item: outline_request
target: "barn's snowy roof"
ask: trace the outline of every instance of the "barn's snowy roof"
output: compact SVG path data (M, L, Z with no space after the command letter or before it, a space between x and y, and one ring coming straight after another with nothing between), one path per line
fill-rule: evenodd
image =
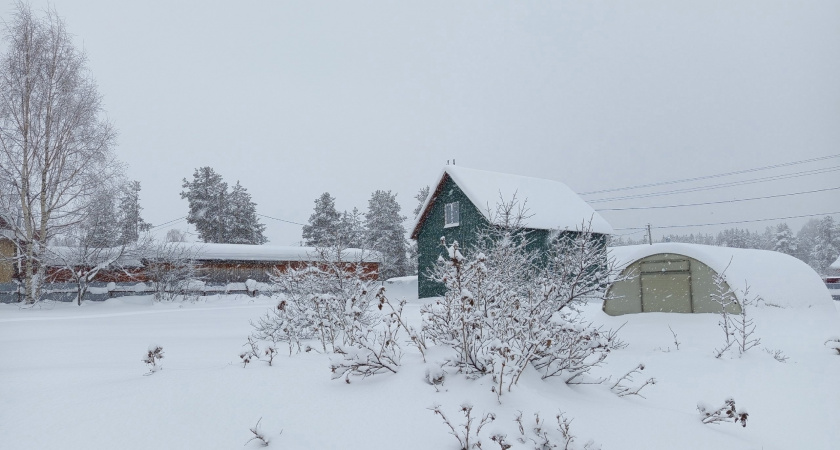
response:
M566 185L558 181L452 166L446 166L437 179L436 186L441 186L447 176L451 178L486 218L490 221L489 213L501 200L509 201L515 196L521 202L527 201L526 206L531 217L525 221L526 227L536 229L556 229L579 230L583 224L591 222L591 232L611 235L614 231L607 221ZM426 210L434 200L433 191L421 207L421 212L415 220L412 236L416 236L426 216Z
M248 261L271 262L307 261L315 261L319 260L316 247L302 247L259 245L203 243L170 243L171 249L183 257L188 257L201 261ZM131 266L142 266L140 258L153 257L154 249L142 249L130 248L122 250L118 248L102 249L90 249L86 258L82 249L71 247L54 247L49 247L47 256L48 264L60 266L99 263L116 259L120 265ZM342 259L348 262L362 261L367 262L381 262L381 257L378 252L355 249L345 249L342 254Z
M300 247L264 245L228 244L208 243L177 243L177 245L191 252L197 260L257 261L270 262L301 261L313 261L318 260L318 253L316 247ZM343 250L342 258L347 261L380 262L381 256L376 252L352 248Z
M693 258L707 265L717 273L722 273L728 284L734 291L739 301L743 300L745 288L749 287L749 297L760 296L766 304L784 307L808 307L827 304L831 306L832 299L825 285L820 277L810 266L798 259L782 253L763 250L730 248L695 244L673 243L658 243L660 244L613 247L609 249L609 254L620 270L642 258L658 254L678 254Z
M831 266L830 267L834 269L840 269L840 255L835 262L831 264Z
M48 266L56 266L60 267L67 266L94 265L102 264L105 265L115 264L126 267L137 267L142 266L141 258L142 256L136 248L121 248L117 247L109 248L90 248L59 246L48 246L45 259Z

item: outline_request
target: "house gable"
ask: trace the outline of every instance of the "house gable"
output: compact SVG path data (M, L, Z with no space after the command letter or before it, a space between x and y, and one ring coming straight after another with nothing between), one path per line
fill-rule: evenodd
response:
M434 192L430 195L430 199L412 235L418 244L418 293L420 298L443 295L443 285L430 281L426 275L434 266L439 256L443 254L444 248L441 244L441 238L445 238L448 245L456 241L463 247L467 247L473 244L477 232L490 224L484 216L465 194L461 188L448 176L444 175ZM446 227L445 222L445 205L458 201L460 218L458 226Z
M429 279L428 275L433 269L439 257L445 254L445 249L441 244L441 238L445 238L447 246L457 241L462 249L469 251L476 243L479 232L490 226L488 207L494 205L476 205L455 178L444 172L434 190L427 199L416 222L411 238L417 240L418 252L418 293L419 299L444 295L444 286ZM525 228L529 242L527 249L545 256L550 240L556 234L554 229L529 228ZM445 211L446 205L458 201L460 218L458 226L446 226ZM605 234L596 234L595 236L605 247ZM576 234L578 231L562 231L563 234ZM562 204L555 207L562 208Z

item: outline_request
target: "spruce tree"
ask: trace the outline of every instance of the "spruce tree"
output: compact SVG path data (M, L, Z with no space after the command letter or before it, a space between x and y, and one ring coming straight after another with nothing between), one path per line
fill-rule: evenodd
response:
M335 199L328 192L324 192L319 198L315 200L315 206L313 214L309 218L309 224L302 227L302 236L307 246L331 246L336 244L336 238L339 232L341 216L337 211L335 207Z
M183 180L182 186L185 190L181 192L181 198L187 199L189 203L189 211L187 217L187 222L195 226L201 240L208 243L220 243L227 242L225 219L227 215L226 210L227 183L223 181L222 177L210 167L203 167L195 170L192 181Z
M127 183L122 187L119 200L119 221L118 225L119 231L119 244L124 245L138 241L141 232L149 231L151 225L144 221L141 215L142 208L139 203L139 193L141 189L140 182L135 180Z
M363 216L356 207L350 212L344 211L339 222L339 230L338 234L342 247L353 248L362 248L365 246L366 232L363 221Z
M840 251L840 230L834 220L831 216L825 216L818 222L816 231L815 240L811 253L812 267L821 274L826 274L830 266L836 259Z
M775 251L787 254L793 256L796 254L797 247L796 238L787 223L780 223L775 230L775 241L772 249Z
M372 195L369 201L365 224L368 234L368 248L380 252L383 258L382 265L380 269L380 278L385 279L407 275L410 271L410 266L407 256L406 232L403 222L407 217L400 215L400 206L396 199L396 195L388 191L377 190Z
M226 226L228 238L225 242L239 244L249 244L258 245L266 243L267 239L263 234L265 229L265 225L261 224L257 218L256 205L251 199L250 195L244 187L237 181L229 195L227 196L228 202L228 213Z

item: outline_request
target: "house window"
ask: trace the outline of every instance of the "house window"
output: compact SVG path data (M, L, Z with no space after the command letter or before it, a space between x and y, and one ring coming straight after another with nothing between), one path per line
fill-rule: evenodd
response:
M459 202L454 202L445 204L445 227L451 227L458 226L460 222Z

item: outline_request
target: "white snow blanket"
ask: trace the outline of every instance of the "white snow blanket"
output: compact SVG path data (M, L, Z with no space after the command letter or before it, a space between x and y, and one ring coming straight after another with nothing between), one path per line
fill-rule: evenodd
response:
M418 297L418 277L416 276L408 276L392 278L385 281L386 292L388 293L389 298L398 301L404 299L408 301L416 301Z
M718 273L722 274L729 285L734 291L739 301L742 301L745 290L749 287L750 298L757 295L764 299L766 304L789 308L808 308L820 305L832 306L832 299L825 285L818 274L805 263L798 259L782 253L763 250L730 248L695 244L673 243L657 243L659 244L615 247L609 249L610 256L621 270L639 259L662 253L679 254L699 260Z
M488 211L494 211L500 200L509 201L515 196L520 202L524 202L531 216L524 222L528 228L541 229L554 229L579 230L584 222L588 224L591 219L591 232L605 234L613 234L613 230L609 223L588 204L565 184L558 181L452 166L446 166L441 173L436 185L447 173L458 186L489 221ZM424 211L432 200L431 194L420 210ZM416 219L413 229L418 225L422 213Z
M837 260L833 263L832 263L830 267L834 269L840 269L840 256L838 256Z

